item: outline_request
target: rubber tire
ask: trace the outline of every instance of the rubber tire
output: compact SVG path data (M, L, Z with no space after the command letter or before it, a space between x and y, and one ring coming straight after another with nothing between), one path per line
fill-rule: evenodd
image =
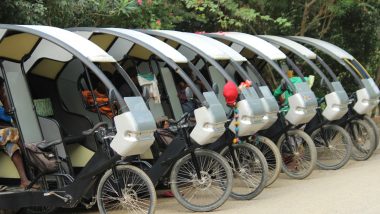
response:
M363 118L363 120L367 122L372 128L374 130L375 142L376 146L375 147L375 151L378 147L380 142L380 133L379 128L376 123L376 122L372 120L373 119L366 115Z
M264 144L268 149L270 149L273 154L275 158L275 168L274 166L272 177L268 172L268 177L267 181L266 186L267 187L274 183L276 181L280 174L281 170L281 165L282 161L280 152L278 148L274 142L268 138L263 136L258 135L256 138L259 142L260 144ZM246 141L259 149L263 147L258 147L258 146L254 144L258 142L256 142ZM263 153L263 154L265 158L265 154ZM261 152L263 152L263 151L261 149Z
M351 154L351 156L354 160L359 161L364 161L370 158L372 155L375 149L376 144L375 139L375 135L373 131L373 129L370 125L366 120L354 120L349 123L357 123L364 127L367 131L369 135L370 139L369 140L371 144L370 147L371 147L367 155L363 156L357 156L355 153L356 145L355 147L356 140L352 138L351 134L350 136L353 144L353 150ZM348 132L349 133L350 133L349 130L347 130L350 124L347 124L346 127L345 127Z
M282 170L285 174L291 178L298 179L303 179L309 176L315 168L317 159L317 152L313 141L309 135L303 131L301 130L296 129L294 130L290 130L287 132L289 136L295 135L299 135L302 139L303 138L306 143L310 149L311 165L310 163L311 166L306 172L300 175L298 174L291 173L284 165L283 160L281 166ZM279 139L277 143L278 148L281 148L281 144L284 142L285 138L285 134L283 134ZM280 152L281 154L281 149Z
M344 166L349 160L351 155L352 147L352 143L351 138L348 132L343 128L337 125L331 124L327 125L324 125L323 128L326 129L330 129L334 130L338 132L342 135L342 138L345 143L346 151L346 153L344 157L338 164L332 165L327 165L320 162L318 156L318 151L317 154L317 160L316 165L320 168L326 170L335 170L340 168ZM311 134L311 137L314 141L315 136L321 129L322 128L320 128L316 130Z
M232 146L235 148L243 148L255 154L259 159L260 165L263 170L263 174L261 178L261 182L260 183L255 190L250 193L243 195L234 192L234 187L232 187L231 195L230 195L233 199L240 200L249 200L254 198L260 194L264 189L266 185L268 178L268 165L266 160L264 156L260 150L254 146L250 144L246 143L243 143L239 144L233 144ZM223 157L229 152L229 148L227 145L220 153ZM234 166L229 165L232 167Z
M148 214L152 214L155 212L155 208L157 203L157 197L154 185L153 184L149 177L145 172L138 168L134 166L130 165L120 165L116 166L116 168L117 172L118 171L122 170L131 171L137 175L146 183L148 190L150 194L150 198L151 202ZM98 185L96 198L99 211L99 213L103 214L107 213L104 207L103 203L100 203L101 199L100 198L101 193L105 183L112 175L112 171L113 170L109 169L104 174L100 180Z
M0 214L16 214L17 212L18 211L7 209L0 209Z
M198 212L208 212L217 209L227 201L231 193L232 187L232 183L233 177L231 168L227 161L219 154L213 151L202 149L198 149L194 151L196 156L202 156L202 155L211 157L217 160L221 165L226 172L227 176L227 187L224 193L220 199L214 203L208 206L195 206L189 203L182 198L182 194L178 190L176 182L172 182L176 180L178 172L181 166L185 163L191 158L191 154L188 154L177 161L174 165L171 172L170 179L171 186L171 190L176 199L181 205L190 210Z
M34 210L33 208L26 208L22 209L21 213L26 214L50 214L55 212L58 208L56 207L48 207L44 208L47 209L42 211L38 210Z

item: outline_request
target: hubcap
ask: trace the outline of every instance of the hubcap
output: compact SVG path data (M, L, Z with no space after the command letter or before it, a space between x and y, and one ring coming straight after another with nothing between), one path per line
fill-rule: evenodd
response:
M199 180L197 174L194 174L193 177L193 186L199 188L203 190L207 190L211 185L212 181L211 175L207 172L203 171L200 172L201 176L201 180L200 178Z

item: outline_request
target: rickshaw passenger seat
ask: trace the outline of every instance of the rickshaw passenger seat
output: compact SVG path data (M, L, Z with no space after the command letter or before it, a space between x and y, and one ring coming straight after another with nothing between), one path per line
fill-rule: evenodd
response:
M86 117L82 115L66 111L64 104L60 99L60 94L57 89L55 81L54 81L34 75L28 75L28 82L31 84L32 94L35 97L50 98L54 114L51 117L59 123L60 128L62 132L62 140L65 145L77 143L82 145L91 150L94 151L96 150L96 146L93 140L87 137L82 135L82 131L92 128L92 124L90 120Z

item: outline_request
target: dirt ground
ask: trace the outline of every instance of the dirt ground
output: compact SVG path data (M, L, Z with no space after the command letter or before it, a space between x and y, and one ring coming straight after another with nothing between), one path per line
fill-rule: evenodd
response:
M380 214L380 150L377 150L373 157L367 161L361 162L351 161L342 169L335 171L329 171L315 170L310 177L304 180L292 180L283 175L271 186L263 191L258 197L250 201L238 201L231 199L219 209L214 212L218 214L237 213L242 214L279 214L323 214L354 214L358 213L365 214ZM178 205L175 199L160 199L158 203L157 214L181 213L188 213L191 212Z
M369 160L363 162L359 162L351 160L344 168L334 171L315 170L307 179L301 180L296 180L290 179L283 175L272 185L264 190L258 197L250 201L238 201L231 199L218 209L212 212L218 214L230 214L234 213L245 214L315 214L380 214L380 152L379 148ZM180 206L174 198L159 198L156 211L156 214L185 213L193 213ZM78 210L74 211L62 210L58 213L85 213L90 214L98 213L95 208L92 210Z

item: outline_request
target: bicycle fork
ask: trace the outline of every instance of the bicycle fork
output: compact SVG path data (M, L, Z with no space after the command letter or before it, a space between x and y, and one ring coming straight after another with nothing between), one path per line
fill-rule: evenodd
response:
M232 145L227 146L229 147L229 149L232 159L233 163L235 167L235 169L240 169L240 164L238 160L237 155L235 152L235 150Z
M197 177L200 181L201 177L201 173L200 171L201 171L199 163L196 157L195 152L191 152L191 158L195 168L195 170L197 174Z

